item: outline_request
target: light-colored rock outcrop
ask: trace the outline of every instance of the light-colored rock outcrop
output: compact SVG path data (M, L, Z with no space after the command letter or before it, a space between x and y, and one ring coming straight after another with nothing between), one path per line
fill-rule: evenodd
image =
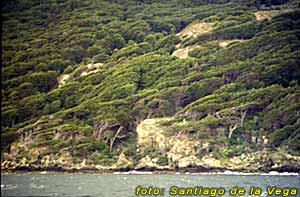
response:
M58 80L59 87L60 87L65 84L67 84L65 83L69 80L70 76L69 74L63 74L59 76L57 80Z
M242 42L245 40L236 39L232 39L234 40L220 40L216 41L218 42L219 47L225 48L229 45L234 42Z
M157 168L158 166L155 161L156 160L154 160L148 155L147 155L140 160L135 168L137 169L146 168Z
M182 48L175 50L172 54L172 56L175 56L181 59L184 59L188 57L188 54L190 50L190 47L184 47L186 48Z
M113 166L116 168L129 168L134 166L134 164L132 160L127 157L124 153L123 151L119 156L119 157L115 165Z
M157 146L160 148L158 149L164 150L167 146L168 148L168 141L163 133L163 130L157 126L158 123L160 119L146 119L138 125L136 130L138 135L138 142L137 142L142 152L146 147L153 146Z
M272 18L281 14L293 11L294 10L288 9L285 9L281 10L273 10L259 11L254 13L255 16L257 21L271 20Z
M177 32L177 36L179 36L181 38L193 37L201 34L210 32L214 29L213 28L214 23L208 23L204 22L194 21L183 29L183 30L178 33Z
M89 64L80 66L80 67L76 69L73 73L69 74L64 74L60 75L57 79L58 83L59 88L60 87L64 85L74 77L74 75L79 76L85 76L99 72L103 66L103 63L91 63ZM75 73L77 74L74 74Z
M163 119L146 119L138 125L137 129L138 139L137 138L139 148L140 148L142 153L147 148L151 147L155 151L160 152L165 154L170 165L176 165L179 167L186 167L191 166L196 164L197 160L198 149L200 142L196 140L189 139L187 136L180 134L172 136L167 136L165 132L159 125L159 122ZM140 160L138 166L139 168L144 167L158 167L157 163L155 162L155 158L151 158L148 154Z
M83 67L85 68L82 70L85 70L81 72L80 76L84 76L96 73L100 71L100 69L103 65L103 63L97 63L93 64L91 63L89 64Z

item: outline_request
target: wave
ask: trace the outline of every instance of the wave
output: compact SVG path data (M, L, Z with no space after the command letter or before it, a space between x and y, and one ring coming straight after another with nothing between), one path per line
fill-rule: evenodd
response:
M1 184L1 190L8 190L15 189L19 186L18 185L6 184L5 184Z

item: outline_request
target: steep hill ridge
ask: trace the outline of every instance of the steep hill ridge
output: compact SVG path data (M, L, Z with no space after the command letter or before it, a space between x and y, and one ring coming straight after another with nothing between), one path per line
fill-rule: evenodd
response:
M214 1L210 3L201 0L139 1L74 0L41 2L30 0L26 1L5 1L3 9L2 84L2 116L1 148L3 169L47 169L51 168L70 169L84 169L88 168L120 170L151 168L174 170L193 167L199 170L214 168L253 171L299 171L300 109L299 67L300 47L300 13L297 1L271 1L269 5L264 1ZM255 13L275 10L279 12L268 20L256 20ZM183 56L176 54L177 50L183 50ZM185 31L186 38L177 35Z

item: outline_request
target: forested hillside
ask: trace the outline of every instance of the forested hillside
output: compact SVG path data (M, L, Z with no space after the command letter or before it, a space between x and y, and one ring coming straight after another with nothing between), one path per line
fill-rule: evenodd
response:
M296 0L126 0L53 0L49 1L31 0L3 0L2 5L2 44L1 161L3 169L40 168L56 167L65 169L72 168L118 169L125 168L168 168L199 166L237 169L268 170L273 169L295 171L300 171L300 1Z

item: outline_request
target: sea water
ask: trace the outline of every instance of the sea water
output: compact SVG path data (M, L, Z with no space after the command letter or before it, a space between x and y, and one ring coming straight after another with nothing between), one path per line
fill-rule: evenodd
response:
M202 193L183 195L177 192L185 192L187 188L193 189L196 187L204 189L222 188L226 191L223 196L252 196L249 191L260 188L261 194L256 196L270 196L267 188L286 189L296 188L297 192L295 196L299 196L300 178L299 174L280 174L276 173L264 174L239 174L237 173L209 174L138 174L134 173L130 174L121 174L77 173L33 173L21 174L5 173L1 175L1 196L66 196L70 197L75 196L116 197L137 196L141 196L147 192L148 196L155 196L153 192L155 188L161 193L154 193L158 196L172 196L170 192L176 187L177 194L173 196L218 196L211 193L206 195ZM230 192L236 192L240 191L244 189L244 194L238 195L230 195ZM287 196L282 193L280 196ZM231 191L234 189L238 191Z

